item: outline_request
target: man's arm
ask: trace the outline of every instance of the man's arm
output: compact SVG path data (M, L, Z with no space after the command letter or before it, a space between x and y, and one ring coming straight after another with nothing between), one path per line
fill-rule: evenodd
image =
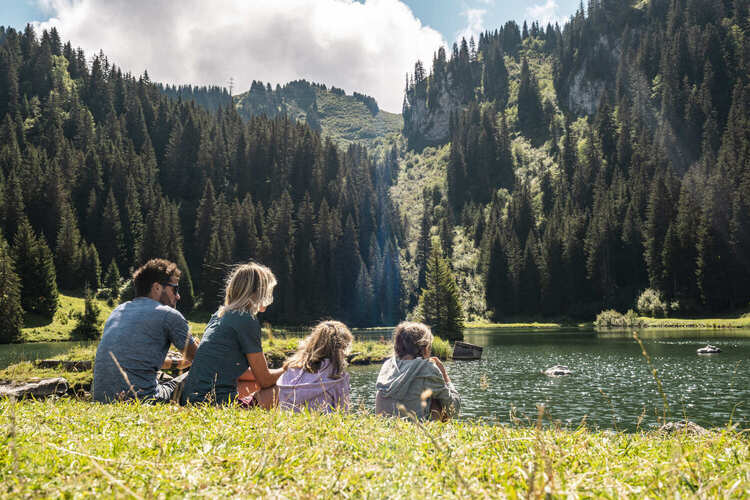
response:
M284 372L284 368L273 369L269 369L265 357L261 351L256 353L246 354L248 362L257 382L260 386L263 389L274 386L279 378Z
M174 370L178 369L183 370L190 367L197 351L199 342L191 336L189 336L184 349L180 356L170 351L164 361L161 368L163 370Z

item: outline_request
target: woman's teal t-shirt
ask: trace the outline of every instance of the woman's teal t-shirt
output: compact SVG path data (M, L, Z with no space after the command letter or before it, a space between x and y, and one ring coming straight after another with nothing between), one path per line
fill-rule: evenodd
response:
M246 354L262 352L259 321L248 312L226 311L220 318L216 312L210 319L200 343L188 375L183 392L182 402L193 402L214 401L219 404L229 402L237 396L237 378L249 368Z

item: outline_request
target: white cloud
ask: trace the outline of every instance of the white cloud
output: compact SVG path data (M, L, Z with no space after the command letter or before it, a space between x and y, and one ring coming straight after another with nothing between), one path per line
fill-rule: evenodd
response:
M276 0L268 2L247 0L36 0L54 17L38 25L40 29L56 26L64 40L70 40L91 55L102 49L111 62L138 75L147 69L152 80L168 83L188 83L202 85L226 85L230 77L235 78L235 92L245 91L253 80L282 84L299 78L373 95L384 110L399 112L402 103L404 74L412 71L417 58L429 65L437 48L445 43L440 33L422 24L401 0L366 0L363 4L352 0Z
M530 21L539 21L541 27L544 28L549 23L553 25L557 22L562 27L567 19L558 13L558 4L553 0L547 0L546 4L539 4L526 8L525 14L527 19Z
M456 40L459 41L464 37L468 42L472 36L477 41L478 41L480 33L484 31L484 27L483 20L487 10L481 9L467 9L461 13L467 20L467 26L456 34Z

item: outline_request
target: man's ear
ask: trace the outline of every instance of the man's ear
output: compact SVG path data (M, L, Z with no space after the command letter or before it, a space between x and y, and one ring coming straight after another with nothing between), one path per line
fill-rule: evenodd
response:
M150 295L154 296L155 295L159 295L160 293L159 287L161 287L161 286L158 282L154 282L151 287L149 296Z

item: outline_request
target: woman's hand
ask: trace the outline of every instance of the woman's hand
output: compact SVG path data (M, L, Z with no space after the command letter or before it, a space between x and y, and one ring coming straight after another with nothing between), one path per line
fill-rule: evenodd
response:
M284 370L282 369L269 369L264 354L261 352L256 353L246 354L249 366L257 382L261 388L266 388L274 386Z
M432 357L431 356L430 361L437 366L441 373L446 383L450 383L450 379L444 366L438 357Z

